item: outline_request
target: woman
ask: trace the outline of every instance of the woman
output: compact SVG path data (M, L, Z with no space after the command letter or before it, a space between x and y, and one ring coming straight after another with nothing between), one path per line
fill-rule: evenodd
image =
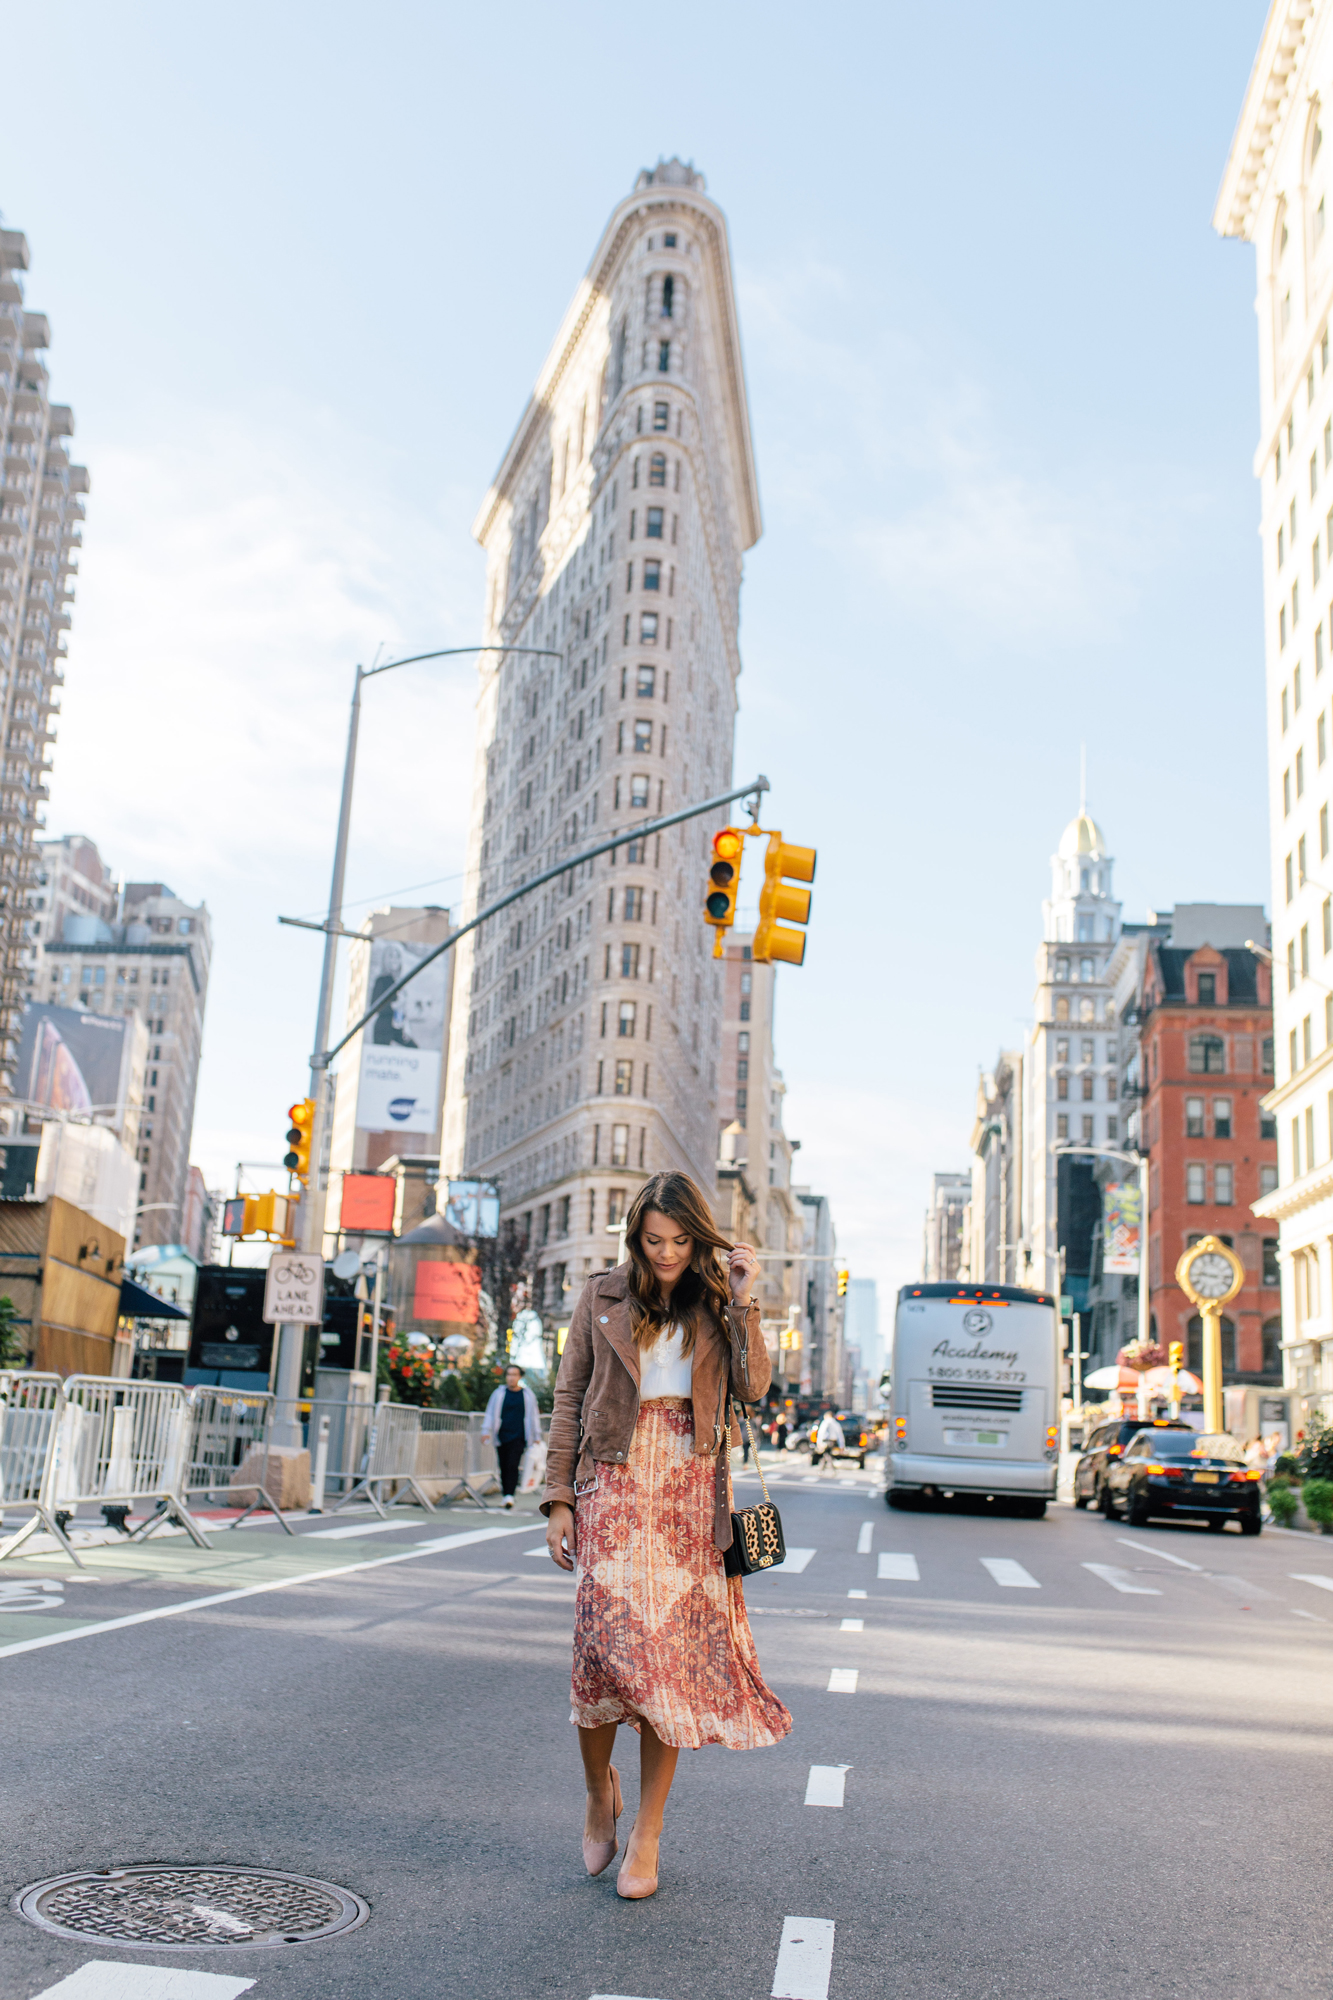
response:
M640 1804L616 1881L619 1895L636 1900L656 1893L662 1817L680 1749L714 1742L743 1749L776 1743L791 1731L791 1715L762 1681L738 1579L725 1576L722 1553L731 1542L728 1452L740 1436L726 1415L728 1394L750 1404L764 1396L771 1373L757 1306L749 1300L757 1261L749 1246L729 1246L717 1230L703 1194L686 1175L655 1175L639 1190L626 1221L626 1263L588 1279L571 1321L555 1391L543 1505L551 1557L565 1571L579 1562L572 1695L587 1790L583 1851L589 1874L600 1874L616 1855L621 1786L610 1757L620 1722L640 1730Z

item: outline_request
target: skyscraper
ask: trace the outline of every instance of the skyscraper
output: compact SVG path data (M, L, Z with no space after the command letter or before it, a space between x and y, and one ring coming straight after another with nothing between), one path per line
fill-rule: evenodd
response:
M615 1259L607 1217L651 1171L680 1167L709 1188L717 1154L721 975L701 913L709 840L725 814L644 839L634 829L650 818L729 788L732 775L742 557L762 530L725 219L693 168L673 159L639 175L633 193L617 206L573 299L474 527L486 553L486 634L497 650L483 657L466 913L620 828L625 844L513 907L458 948L445 1110L444 1171L498 1179L504 1213L533 1246L538 1303L557 1318L589 1271Z
M72 585L89 476L84 468L71 465L67 445L74 427L70 408L49 402L49 376L41 356L51 337L45 315L25 311L21 273L29 267L28 244L21 231L0 230L0 441L3 445L3 483L0 487L0 724L4 748L3 781L0 785L0 1101L12 1094L21 1009L41 945L29 939L26 909L39 867L33 842L45 819L40 804L48 797L46 753L63 673Z

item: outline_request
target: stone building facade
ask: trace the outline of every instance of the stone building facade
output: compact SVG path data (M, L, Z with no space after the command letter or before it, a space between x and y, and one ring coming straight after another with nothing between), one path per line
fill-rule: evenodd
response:
M749 1241L761 1256L756 1290L769 1347L778 1355L781 1332L791 1324L791 1307L804 1311L803 1272L795 1253L803 1243L804 1221L791 1188L793 1147L782 1122L786 1086L776 1061L773 1035L778 967L751 959L752 934L731 931L724 953L718 1116L721 1127L719 1193L737 1220L735 1239ZM719 1210L719 1226L730 1228Z
M936 1172L933 1177L931 1202L924 1221L922 1274L926 1282L950 1282L961 1274L968 1259L967 1226L968 1208L971 1198L971 1175L966 1173Z
M1333 120L1333 0L1278 0L1269 8L1212 218L1220 234L1254 244L1259 375L1259 430L1253 462L1260 493L1273 932L1275 1079L1265 1102L1277 1120L1279 1187L1254 1203L1258 1221L1279 1223L1286 1380L1326 1415L1333 1415L1333 996L1333 899L1329 892L1333 766L1330 757L1333 631L1333 231L1329 231Z
M48 798L48 748L54 739L73 590L88 481L87 469L71 464L68 443L75 426L70 408L50 402L48 373L42 357L51 335L45 315L25 311L22 274L30 264L27 240L19 231L0 229L0 442L3 446L3 482L0 486L0 726L4 758L0 797L0 1125L13 1130L14 1115L1 1107L14 1088L21 1011L40 944L28 910L40 868L34 840L46 821L41 803Z
M486 636L496 647L482 662L466 914L616 829L626 837L612 856L577 865L459 946L445 1106L443 1170L497 1179L503 1208L535 1250L537 1300L550 1319L570 1306L584 1275L610 1258L607 1223L649 1172L680 1167L711 1187L717 1152L722 972L701 914L709 841L726 814L643 838L634 829L653 816L727 789L732 779L741 563L761 524L725 219L693 169L675 160L644 172L610 218L474 526L486 554Z

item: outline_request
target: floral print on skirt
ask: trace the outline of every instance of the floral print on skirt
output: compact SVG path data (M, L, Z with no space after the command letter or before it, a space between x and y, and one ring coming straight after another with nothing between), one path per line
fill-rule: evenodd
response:
M626 1464L597 1464L597 1488L577 1500L576 1531L578 1567L571 1720L581 1728L647 1719L663 1743L683 1749L716 1742L737 1750L774 1744L791 1732L791 1715L763 1681L748 1621L740 1578L728 1578L713 1542L714 1459L693 1453L693 1407L688 1399L669 1398L642 1403Z

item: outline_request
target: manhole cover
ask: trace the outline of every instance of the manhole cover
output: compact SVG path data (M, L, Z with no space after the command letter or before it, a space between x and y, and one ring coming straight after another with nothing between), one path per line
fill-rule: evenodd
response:
M126 1943L149 1949L254 1948L303 1943L348 1931L367 1921L370 1908L361 1898L332 1884L296 1875L249 1869L143 1866L63 1875L25 1888L14 1900L19 1914L43 1929L66 1937Z

